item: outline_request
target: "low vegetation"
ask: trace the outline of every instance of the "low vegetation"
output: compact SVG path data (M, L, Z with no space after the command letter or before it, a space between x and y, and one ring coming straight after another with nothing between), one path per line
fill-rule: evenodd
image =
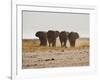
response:
M61 47L59 40L57 40L57 47L53 47L43 46L38 45L40 44L38 39L23 39L22 42L22 51L25 52L29 52L42 51L54 50L58 51L61 50L59 51L66 50L76 49L89 48L89 39L85 38L81 38L77 40L76 43L76 47L75 48L71 48L68 41L67 46L69 48Z
M85 38L81 38L76 41L76 45L75 48L71 48L69 45L69 41L67 44L68 48L61 47L59 40L57 40L57 47L51 47L45 46L47 47L39 46L39 44L40 44L38 39L23 39L22 42L22 52L23 50L22 57L22 68L25 69L41 68L59 67L71 67L76 66L74 67L79 66L89 66L89 39Z

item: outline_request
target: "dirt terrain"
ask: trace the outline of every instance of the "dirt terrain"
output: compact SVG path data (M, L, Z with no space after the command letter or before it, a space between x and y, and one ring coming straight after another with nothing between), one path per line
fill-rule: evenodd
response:
M70 48L69 43L69 42L67 43L68 47L69 48L62 48L60 47L60 43L58 39L57 42L57 47L40 47L39 44L39 40L37 39L23 39L22 42L22 68L25 69L40 68L58 67L65 67L80 66L88 66L89 64L89 39L87 38L80 38L82 39L78 39L76 43L76 47L74 48Z

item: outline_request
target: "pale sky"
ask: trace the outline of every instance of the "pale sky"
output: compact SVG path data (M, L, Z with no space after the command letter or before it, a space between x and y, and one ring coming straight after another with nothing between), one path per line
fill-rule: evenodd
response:
M85 14L73 13L62 13L46 12L38 12L34 11L36 12L32 11L23 11L23 15L22 13L23 17L23 38L26 39L31 39L36 38L35 33L38 31L44 31L53 30L64 31L62 30L66 31L71 32L71 31L78 32L81 38L82 37L89 37L89 14Z

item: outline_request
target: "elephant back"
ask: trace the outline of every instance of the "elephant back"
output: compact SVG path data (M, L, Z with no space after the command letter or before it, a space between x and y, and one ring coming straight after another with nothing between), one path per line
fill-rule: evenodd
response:
M45 38L47 36L47 32L41 31L37 31L39 32L36 32L35 36L41 38Z
M60 31L59 37L68 37L69 33L70 32L63 31L61 33Z
M79 34L76 32L70 32L68 36L68 37L70 40L74 40L79 38Z
M56 38L59 36L59 32L57 31L49 30L47 33L47 37L51 39Z

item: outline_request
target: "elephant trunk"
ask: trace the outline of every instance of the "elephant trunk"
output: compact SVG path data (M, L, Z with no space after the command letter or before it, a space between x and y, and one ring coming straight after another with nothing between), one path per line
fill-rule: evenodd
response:
M70 42L70 46L73 47L75 47L75 40L70 41L72 40L68 41Z

